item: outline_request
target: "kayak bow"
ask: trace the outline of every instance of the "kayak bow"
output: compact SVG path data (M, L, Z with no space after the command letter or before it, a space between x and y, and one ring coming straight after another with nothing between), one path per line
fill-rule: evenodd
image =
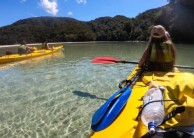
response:
M131 89L135 83L139 78L143 72L142 68L141 70L140 68L137 72L130 80L124 82L126 82L126 83L124 87L119 90L108 99L94 114L92 120L91 128L95 131L99 131L104 129L110 125L117 117L119 115L126 104L129 97L130 97L132 89L131 91Z

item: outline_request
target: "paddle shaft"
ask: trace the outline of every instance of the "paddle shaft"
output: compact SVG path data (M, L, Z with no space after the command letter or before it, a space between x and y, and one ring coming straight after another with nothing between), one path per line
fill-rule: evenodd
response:
M136 74L131 80L130 88L131 86L131 89L138 80L141 76L144 70L143 69L139 69L141 70L138 70Z
M138 62L132 61L127 61L117 60L116 58L110 57L97 57L91 60L93 61L91 62L95 63L110 64L117 63L132 64L138 64ZM174 66L174 67L188 69L194 69L194 67L189 66L175 65Z
M138 62L128 61L115 61L118 63L131 64L138 64Z
M188 66L176 65L173 67L181 68L190 69L194 69L194 67Z
M194 69L194 67L189 66L175 65L174 66L174 67L181 68L190 69ZM126 64L124 63L134 64L138 64L138 62L134 62L126 61L118 61L118 63L122 63Z

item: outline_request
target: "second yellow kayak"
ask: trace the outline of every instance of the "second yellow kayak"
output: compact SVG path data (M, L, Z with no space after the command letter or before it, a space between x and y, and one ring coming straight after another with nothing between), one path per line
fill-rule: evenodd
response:
M23 60L35 57L37 57L45 55L51 54L58 51L62 48L64 47L62 46L57 46L52 50L47 50L43 49L39 50L35 50L34 52L27 54L21 54L23 55L15 54L7 55L0 57L0 64L8 63L11 62Z

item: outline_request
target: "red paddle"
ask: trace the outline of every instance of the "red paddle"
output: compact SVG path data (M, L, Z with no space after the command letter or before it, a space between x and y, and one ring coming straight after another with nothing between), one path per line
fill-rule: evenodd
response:
M93 59L92 58L92 63L104 64L108 64L121 63L125 63L138 64L138 62L132 62L119 60L115 58L111 57L103 56L101 57L97 57Z
M90 62L98 64L107 64L122 63L127 63L134 64L138 64L138 62L124 61L116 59L116 58L104 56L100 56L102 57L97 57L91 60L93 61ZM188 66L176 65L173 67L181 68L190 69L194 69L194 67Z

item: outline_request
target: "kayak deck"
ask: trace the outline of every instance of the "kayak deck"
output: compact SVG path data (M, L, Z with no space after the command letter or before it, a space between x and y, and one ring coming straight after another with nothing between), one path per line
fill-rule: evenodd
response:
M3 64L11 62L23 60L35 57L37 57L45 55L51 54L58 51L62 48L64 47L62 46L57 46L52 50L45 50L47 49L36 50L31 53L27 54L21 54L23 55L17 54L6 55L1 57L0 58L0 64Z
M110 126L100 131L96 132L92 131L92 132L90 135L91 138L104 138L108 137L113 138L138 138L143 136L146 135L147 131L147 127L142 123L141 118L136 119L143 103L142 98L143 97L145 93L149 88L143 80L145 79L143 74L140 78L135 84L132 89L132 91L130 96L125 106L122 111ZM159 80L157 83L161 85L166 86L168 82L169 81L165 81L165 77L167 80L172 73L173 72L169 72L169 77L167 72L150 72L152 79L154 79L154 74L161 76L163 76L164 80ZM138 69L138 67L136 67L127 79L129 80L137 73ZM177 69L176 70L175 74L179 72Z
M147 90L148 88L143 82L139 81L137 81L135 85L133 87L130 98L129 98L125 107L118 117L116 119L110 126L103 130L98 132L92 132L90 136L92 138L103 138L107 137L116 138L129 138L133 137L138 123L139 122L134 119L137 117L139 111L139 107L142 103L141 98ZM136 70L134 70L131 74L128 79L132 78L133 75L136 74Z

